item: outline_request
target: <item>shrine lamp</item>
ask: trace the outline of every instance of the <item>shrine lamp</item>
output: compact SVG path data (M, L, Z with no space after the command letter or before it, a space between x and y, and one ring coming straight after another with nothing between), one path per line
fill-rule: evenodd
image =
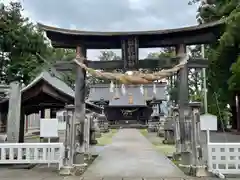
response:
M71 105L66 105L65 108L66 112L65 114L69 119L72 115L73 116L74 111L75 107L73 104L69 104Z
M106 104L104 98L100 98L99 104L102 109L103 107L102 112L103 115L104 113L104 107Z

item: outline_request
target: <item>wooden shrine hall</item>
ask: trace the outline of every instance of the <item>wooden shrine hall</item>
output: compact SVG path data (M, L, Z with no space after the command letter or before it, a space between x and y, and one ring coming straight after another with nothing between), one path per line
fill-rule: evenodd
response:
M112 90L108 84L95 84L90 86L90 92L88 97L88 101L92 103L100 106L104 108L104 112L110 124L146 124L150 117L153 111L152 106L157 105L159 115L161 112L160 105L162 102L167 100L166 93L167 83L158 83L156 84L146 84L141 86L139 85L127 85L123 86L119 85Z
M65 83L58 77L52 76L50 72L44 71L38 76L29 84L21 89L21 108L19 134L19 142L23 142L25 122L25 115L29 115L35 113L41 113L41 118L45 118L45 109L50 109L50 118L56 118L56 113L57 111L65 108L66 104L74 104L74 92L71 87L70 87ZM8 121L9 98L5 98L0 101L0 120L3 127L12 128L7 125L12 125ZM100 107L93 104L89 102L86 102L86 109L97 113L101 113L103 111ZM6 128L1 128L5 130L0 133L6 133Z

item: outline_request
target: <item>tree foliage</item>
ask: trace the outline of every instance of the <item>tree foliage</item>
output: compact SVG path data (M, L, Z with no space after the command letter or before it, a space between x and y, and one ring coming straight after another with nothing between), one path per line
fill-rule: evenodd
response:
M151 58L155 59L154 58L158 59L156 58L165 57L173 57L175 54L175 48L173 47L169 47L167 48L163 48L161 51L157 52L150 52L147 56L147 58L151 59Z
M121 57L116 54L115 52L111 51L103 51L99 52L101 53L99 57L99 60L102 61L106 61L117 60L121 60Z
M211 44L207 56L209 60L208 76L209 108L210 112L217 115L221 116L222 113L224 113L227 104L234 104L234 97L236 94L236 90L239 90L240 88L237 77L239 77L240 67L240 63L236 61L239 57L240 27L240 7L239 0L207 0L201 2L199 7L198 12L197 18L200 23L204 23L219 20L221 19L225 21L225 25L221 30L220 28L221 37L219 41L213 44ZM218 101L218 106L216 106L216 101ZM192 3L196 3L196 1L192 1Z
M108 61L117 60L121 60L121 57L116 54L115 52L111 51L101 51L99 57L98 57L100 61ZM105 79L100 79L93 76L89 74L88 73L87 82L89 84L97 84L101 83L105 84L106 83L110 83L110 81Z
M76 53L75 49L64 49L60 48L54 49L56 48L51 48L51 53L48 58L48 59L50 63L46 66L51 67L52 67L55 62L60 61L70 61L74 59L76 55ZM68 72L60 73L61 75L61 79L67 84L71 87L74 88L75 81L76 77L76 75L75 71L70 71Z
M229 82L229 89L235 92L240 92L240 58L239 56L237 62L233 63L232 67L231 68L232 75L229 79L228 84Z
M192 68L190 69L189 70L188 80L189 88L189 97L190 101L196 101L203 102L204 93L203 90L203 75L201 69L196 68ZM197 46L192 46L188 48L190 53L190 57L193 58L200 58L202 57L201 46L199 45L195 45Z
M0 49L1 55L0 59L1 65L1 81L8 83L16 80L25 83L29 82L31 76L35 73L36 67L40 67L44 63L42 59L37 56L39 54L44 57L48 54L48 45L44 36L42 32L33 24L26 18L23 17L21 13L22 11L22 7L20 3L11 1L9 5L1 5L0 24Z
M72 60L75 56L75 50L71 49L56 49L51 47L49 42L44 35L44 34L38 27L22 16L22 5L18 2L11 2L6 5L1 4L0 19L0 53L0 82L7 83L7 84L12 81L19 81L25 84L27 84L34 78L42 71L52 69L53 64L57 61L68 61ZM74 85L75 77L73 72L66 73L60 73L63 80L69 85L73 87Z
M189 97L190 101L201 101L203 100L202 83L202 78L201 73L200 71L193 68L189 70L188 82L189 86ZM168 95L170 96L170 100L177 103L178 99L178 92L179 94L178 83L177 74L176 74L171 77L168 78L168 83L169 81L168 88ZM174 47L170 47L168 48L163 48L161 51L157 52L150 52L147 56L147 58L152 59L158 59L162 57L175 57L175 49ZM201 57L201 46L197 45L198 46L188 47L190 51L191 55L189 55L193 58L197 58ZM158 70L160 69L156 69L154 70Z

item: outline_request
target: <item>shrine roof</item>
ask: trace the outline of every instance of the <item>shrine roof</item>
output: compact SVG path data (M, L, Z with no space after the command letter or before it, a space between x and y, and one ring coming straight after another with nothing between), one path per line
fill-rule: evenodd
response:
M31 88L32 87L38 82L41 80L43 80L50 84L51 85L56 89L61 92L69 96L74 99L75 95L75 94L74 90L63 81L60 79L51 75L49 72L45 71L43 71L40 75L35 78L30 84L22 89L22 92L26 91L26 90ZM99 107L89 102L86 102L86 106L89 107L99 108Z
M64 107L66 103L69 104L69 103L73 104L74 103L74 99L75 93L72 88L60 79L56 77L51 75L48 71L44 71L38 75L31 83L21 89L22 97L22 102L27 101L34 104L45 102L43 98L42 101L40 97L40 102L37 102L29 101L29 98L34 98L40 95L41 93L42 92L48 94L50 98L51 97L55 98L55 102L57 102L61 101L62 106ZM100 111L100 107L90 102L86 102L86 108L91 109L98 111ZM8 102L9 98L3 99L5 100L0 101L0 108L2 103L3 104L8 106ZM52 88L43 88L43 83L47 83Z
M74 92L72 88L70 87L64 82L58 78L53 76L48 72L46 71L44 71L38 75L31 83L26 86L21 90L22 92L26 91L31 88L37 83L41 80L43 80L49 83L50 84L59 91L72 97L74 97Z
M167 85L166 83L162 83L160 84L156 84L156 94L154 94L153 89L153 84L145 84L144 87L144 92L145 92L144 96L141 92L140 87L139 85L127 85L126 88L126 93L124 96L121 92L121 87L116 88L118 93L118 95L117 95L119 99L115 99L116 95L115 91L114 93L110 92L110 85L106 84L101 84L91 85L90 87L90 91L88 100L93 102L100 101L100 99L104 99L105 101L109 101L109 105L129 105L128 101L129 95L130 94L132 95L133 99L133 105L146 105L146 101L149 101L156 97L156 100L161 100L163 101L167 99L165 91L166 91L166 87Z
M66 29L48 26L40 23L37 24L42 30L46 31L47 36L51 40L54 47L65 48L75 48L77 45L82 44L89 49L102 49L111 48L109 49L121 48L121 40L125 37L129 36L133 36L138 37L139 43L139 48L172 46L179 44L199 44L215 42L218 37L219 33L219 27L224 24L224 20L219 20L219 21L181 28L160 30L142 31L130 31L114 32L86 31Z

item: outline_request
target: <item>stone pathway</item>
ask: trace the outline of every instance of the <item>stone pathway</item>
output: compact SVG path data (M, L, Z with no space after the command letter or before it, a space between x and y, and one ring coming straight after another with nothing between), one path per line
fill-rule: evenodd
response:
M181 171L169 160L162 154L160 154L154 150L154 148L150 142L136 129L120 129L118 133L113 137L113 143L111 144L102 151L97 158L82 176L88 179L96 177L105 177L123 178L121 177L130 178L149 178L172 177L185 177L182 171Z

